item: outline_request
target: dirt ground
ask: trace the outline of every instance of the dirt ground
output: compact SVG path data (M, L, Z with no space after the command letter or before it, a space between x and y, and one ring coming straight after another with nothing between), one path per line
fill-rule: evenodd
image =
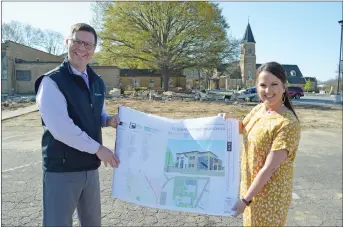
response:
M199 117L214 116L220 113L227 113L233 118L242 120L246 115L257 103L246 103L234 105L221 102L202 102L170 101L159 101L139 100L122 99L118 100L106 100L107 111L111 114L117 113L118 108L120 105L132 108L143 112L171 118L180 119ZM342 106L330 107L303 105L296 105L295 109L299 117L301 124L303 130L318 129L338 128L342 127ZM16 118L5 121L4 123L9 126L23 125L22 119L27 126L40 126L40 117L38 112L35 112L22 116L20 121Z
M35 105L35 102L31 101L27 102L17 103L11 103L5 104L5 102L2 102L1 106L1 110L4 111L11 111L16 110L20 108L27 107L33 105Z
M109 113L113 114L117 112L119 105L125 106L136 109L136 110L161 116L180 119L199 117L214 116L220 113L227 113L233 118L242 120L257 103L245 103L234 105L221 102L196 102L174 101L169 101L165 102L159 101L133 100L121 100L119 101L106 101L106 105ZM306 105L296 105L295 109L301 122L302 129L338 128L342 126L342 107L325 107Z

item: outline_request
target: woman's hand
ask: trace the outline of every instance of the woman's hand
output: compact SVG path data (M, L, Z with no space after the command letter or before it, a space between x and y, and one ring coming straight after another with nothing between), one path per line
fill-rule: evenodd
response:
M224 118L225 119L229 119L230 118L228 114L224 113L218 113L218 116Z
M247 205L240 199L236 202L235 206L232 208L232 212L233 211L236 213L232 216L235 217L236 217L243 213L244 213L244 211Z
M219 113L218 116L223 118L224 119L231 119L229 118L233 119L233 117L229 117L231 116L225 113ZM243 129L244 127L242 121L239 121L238 119L239 125L239 133L241 134L243 133Z

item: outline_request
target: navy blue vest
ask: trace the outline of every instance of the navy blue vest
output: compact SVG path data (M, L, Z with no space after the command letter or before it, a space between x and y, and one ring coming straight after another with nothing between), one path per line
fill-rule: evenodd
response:
M67 108L69 116L73 121L75 125L85 132L93 139L101 144L102 144L102 134L101 130L102 124L101 114L104 102L104 81L87 65L87 72L89 80L90 90L87 86L82 77L74 74L73 73L67 59L60 66L37 79L35 83L35 90L37 94L40 83L44 76L48 76L55 82L67 101ZM42 119L43 130L42 145L43 167L43 171L52 172L71 172L93 170L97 169L101 163L97 155L77 150L55 139L49 131Z

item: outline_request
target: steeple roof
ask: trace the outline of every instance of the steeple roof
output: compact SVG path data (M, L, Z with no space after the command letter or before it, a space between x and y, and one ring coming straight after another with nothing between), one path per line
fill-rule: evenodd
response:
M245 42L256 43L251 29L250 25L249 21L243 38L242 42Z

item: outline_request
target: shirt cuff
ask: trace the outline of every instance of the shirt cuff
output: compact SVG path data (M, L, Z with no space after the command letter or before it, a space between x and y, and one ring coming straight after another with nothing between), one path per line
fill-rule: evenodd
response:
M111 118L111 116L107 114L103 114L102 117L102 127L107 127L108 126L107 124L107 120L110 116Z
M99 149L101 145L97 142L95 141L93 142L88 146L87 145L87 149L86 152L92 154L96 154L96 153Z

